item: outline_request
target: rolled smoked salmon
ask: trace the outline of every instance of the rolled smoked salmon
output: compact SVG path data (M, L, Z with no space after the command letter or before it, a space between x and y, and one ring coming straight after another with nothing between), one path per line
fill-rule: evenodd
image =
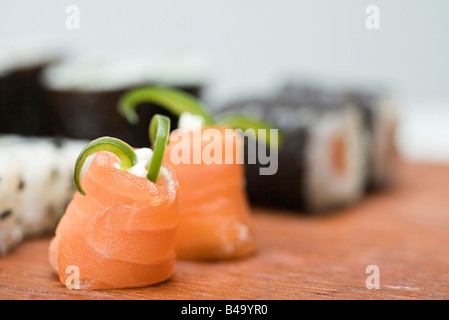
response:
M175 247L178 209L177 198L178 183L171 168L164 166L157 168L155 179L150 179L134 173L143 163L151 162L149 176L154 163L160 163L156 156L156 144L154 153L149 149L140 149L136 151L118 139L106 137L92 141L81 153L79 159L85 159L90 154L97 153L84 175L80 187L77 170L85 160L75 167L75 182L78 190L68 207L56 230L56 234L49 247L49 258L51 266L57 272L62 283L68 285L74 267L79 271L79 287L83 289L95 289L137 287L154 284L168 279L172 275L175 261ZM106 148L104 140L115 142L119 141L128 147L122 153L111 151L112 142ZM131 162L124 171L123 163L128 160ZM104 143L93 151L91 145L98 146L99 142ZM161 162L165 145L159 154ZM97 151L102 148L111 152ZM166 139L168 139L168 129L166 129ZM144 153L146 158L141 159Z
M237 150L242 147L243 139L235 133L231 134L232 140L225 140L225 133L226 127L204 127L206 128L189 131L185 130L177 136L179 130L172 133L165 155L165 161L171 164L174 169L180 185L178 194L179 202L179 219L176 249L177 256L182 259L209 260L236 258L248 255L255 250L255 241L252 231L249 206L245 191L244 166L237 163ZM217 144L222 147L222 163L206 164L202 156L199 164L194 164L194 157L204 152L209 143L203 141L199 148L195 147L194 136L196 132L201 134L204 140L204 133L211 129L216 131L214 135L220 139ZM190 150L190 163L174 163L173 159L182 147ZM224 152L226 149L233 150L232 154Z
M164 87L143 87L128 92L121 97L118 103L118 110L130 123L137 124L140 118L136 111L137 105L152 103L164 108L169 112L179 117L178 130L173 131L165 155L165 161L171 164L174 169L180 185L178 194L180 211L176 248L177 256L183 259L214 260L244 257L255 250L255 240L252 232L250 211L245 190L245 185L243 161L236 161L236 150L243 149L243 139L232 129L252 130L257 140L267 145L279 145L282 139L275 128L262 119L236 115L222 118L214 118L203 104L194 97L184 92ZM212 158L231 161L211 162L204 159L203 153L213 154ZM178 154L188 151L188 161L177 161ZM198 134L204 143L199 142L199 147L194 145ZM260 130L271 133L259 138L258 134ZM211 131L219 132L216 138L210 136ZM230 130L232 139L224 138ZM215 153L214 148L220 149L221 155ZM229 149L234 151L232 155L225 153ZM273 130L276 134L272 136Z

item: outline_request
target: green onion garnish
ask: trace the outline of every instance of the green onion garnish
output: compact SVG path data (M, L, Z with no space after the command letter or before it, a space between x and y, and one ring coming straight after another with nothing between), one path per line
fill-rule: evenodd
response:
M143 87L125 93L120 99L118 103L118 110L130 123L134 124L138 122L139 118L135 110L137 106L142 103L153 103L162 107L176 116L180 116L184 112L188 112L194 115L198 115L203 117L205 124L209 125L214 123L211 115L207 112L205 108L196 98L189 94L182 91L161 87Z
M258 129L263 129L268 131L276 128L269 124L268 122L247 116L239 115L229 115L214 119L206 109L194 96L179 90L161 87L144 87L129 91L122 96L118 103L118 110L130 123L134 124L138 122L139 118L136 112L136 107L142 103L152 103L164 108L176 116L180 117L183 112L188 112L194 115L198 115L202 117L206 126L211 125L226 125L233 129L241 129L244 131L248 129L254 129L256 138L263 139L258 136ZM268 146L274 142L281 146L282 138L279 130L275 139L270 139L270 133L264 135L265 139L264 143Z
M153 155L149 167L147 178L148 179L156 184L156 182L162 163L164 157L165 149L167 145L170 131L170 120L168 117L158 114L156 114L152 119L150 123L149 130L150 141L152 142L153 146Z
M97 139L90 142L81 152L77 159L75 165L74 176L75 188L83 195L87 195L81 185L80 178L81 172L84 164L87 158L91 155L96 153L100 151L107 151L112 153L116 155L120 160L120 168L125 171L133 166L137 163L137 157L134 151L131 146L119 139L110 137L102 137Z
M263 120L244 115L234 114L229 114L218 118L217 120L217 124L225 125L233 129L240 129L244 131L248 129L254 130L255 137L256 139L260 138L258 130L260 129L268 131L271 129L277 129L269 123ZM271 144L277 144L279 147L282 143L282 136L278 129L276 136L271 137L270 132L266 132L265 139L265 143L268 147Z

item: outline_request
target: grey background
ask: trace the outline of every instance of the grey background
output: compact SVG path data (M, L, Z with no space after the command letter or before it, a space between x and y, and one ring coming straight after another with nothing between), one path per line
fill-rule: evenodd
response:
M448 131L444 129L449 118L449 65L446 61L449 57L449 0L316 0L312 1L286 0L168 0L161 1L113 0L44 0L36 1L14 0L0 0L0 45L30 39L46 39L63 43L82 52L99 52L132 53L147 48L202 48L215 59L215 71L208 97L210 101L222 101L241 95L270 90L281 81L291 76L308 76L328 81L356 83L362 81L386 84L392 89L405 111L404 124L399 140L404 153L415 158L442 160L449 161ZM79 6L81 13L81 29L69 31L65 27L65 8L72 4ZM372 3L380 8L380 30L370 31L365 28L365 8ZM435 134L444 137L436 142ZM432 121L440 121L436 126Z

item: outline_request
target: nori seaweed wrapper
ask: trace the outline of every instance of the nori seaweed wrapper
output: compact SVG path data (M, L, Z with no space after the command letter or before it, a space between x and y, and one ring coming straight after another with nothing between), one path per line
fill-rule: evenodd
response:
M11 133L29 136L41 136L52 135L55 123L51 109L46 99L45 91L40 83L40 77L42 70L51 62L46 62L21 68L15 67L2 76L0 76L0 133Z
M290 113L290 107L276 107L276 114L272 112L267 114L266 118L274 123L272 124L280 128L283 136L283 145L278 151L278 171L273 175L260 175L260 168L264 166L259 163L251 164L246 163L245 171L248 195L252 204L256 205L299 210L305 210L307 206L306 198L304 187L305 153L307 144L309 139L308 132L308 126L296 117L296 113ZM292 124L283 123L282 116L289 114L288 120ZM273 110L269 103L261 105L267 108L266 111ZM248 151L245 147L245 159L248 159ZM264 152L269 153L269 148L266 148ZM238 108L244 110L244 105ZM272 118L277 115L278 120Z
M57 135L78 139L86 139L91 140L103 136L113 136L128 142L131 145L135 147L148 147L150 143L148 135L148 130L149 122L154 114L159 113L170 117L172 124L172 129L177 127L178 118L161 107L151 104L143 104L138 106L136 111L139 116L140 120L135 126L131 124L121 115L117 112L117 104L120 97L126 92L136 87L128 87L124 88L107 90L91 90L47 89L48 97L57 120L55 131ZM178 89L184 90L194 95L199 95L202 88L193 86Z
M0 133L4 133L9 132L10 128L10 123L8 119L13 110L10 106L11 104L11 91L9 87L10 83L8 82L8 78L6 74L0 74Z

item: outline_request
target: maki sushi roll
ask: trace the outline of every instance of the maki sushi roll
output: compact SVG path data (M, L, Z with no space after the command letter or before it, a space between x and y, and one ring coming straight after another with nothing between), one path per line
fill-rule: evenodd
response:
M367 189L370 190L378 189L390 186L394 183L396 168L398 161L398 154L395 139L398 125L397 106L393 99L383 91L379 90L353 89L345 91L345 97L348 102L357 106L362 111L364 118L364 122L367 134L366 152L368 157L368 166Z
M120 139L105 137L94 140L83 149L76 162L74 178L77 191L67 209L56 230L56 234L49 247L49 258L51 266L57 272L62 283L84 289L95 289L141 287L167 280L173 273L175 258L175 244L178 212L177 195L178 184L173 171L162 163L165 149L168 139L170 122L167 117L156 115L152 120L150 128L154 149L144 148L134 149ZM79 279L72 282L66 269L75 266L79 272ZM80 175L86 159L92 154L97 154L80 180Z
M274 126L280 129L283 137L283 142L278 151L278 171L271 175L260 175L260 169L265 166L259 162L254 163L246 162L246 170L247 188L250 200L253 205L265 206L312 212L324 211L352 204L358 201L363 194L366 171L366 159L364 147L365 140L362 115L359 109L343 102L338 96L322 96L318 92L305 88L300 92L295 91L293 95L285 95L275 99L265 99L244 100L230 104L220 111L221 116L238 112L266 119ZM251 155L246 154L246 159Z
M52 135L55 122L50 108L47 102L44 90L40 82L40 78L41 74L45 68L59 59L59 55L48 50L24 48L4 49L0 49L0 133L6 133L30 136L45 136Z
M196 74L200 73L199 66L192 64L191 68L183 67L182 61L178 61L174 58L169 59L163 54L151 54L142 58L138 57L120 58L85 58L66 60L45 70L44 77L44 84L47 91L50 103L58 120L56 131L59 135L75 138L92 139L102 135L112 136L128 141L132 146L141 147L148 145L147 127L144 123L140 123L134 128L122 117L117 113L116 106L121 95L130 89L150 84L167 84L171 82L179 89L197 96L201 95L204 84L198 75L198 81L192 81ZM145 119L149 119L156 113L168 116L176 127L178 119L164 109L152 104L137 109L138 114ZM177 66L178 75L172 70ZM184 69L184 79L180 78Z
M58 121L55 130L58 135L79 139L87 139L91 140L103 135L114 136L129 141L134 145L138 145L131 141L132 136L126 122L116 113L115 106L119 97L128 89L135 86L142 85L143 81L138 70L138 65L109 59L86 59L65 60L46 69L43 76L43 83L47 92L49 102Z
M72 183L73 167L77 156L86 142L63 139L49 138L34 138L11 135L0 136L0 255L7 253L26 238L53 231L63 213L75 190Z
M395 137L398 125L397 107L395 102L387 91L374 85L361 87L335 86L335 85L320 86L316 84L308 83L290 83L283 88L277 98L281 101L294 102L292 103L309 105L318 104L325 104L329 105L342 103L354 106L359 109L363 117L363 123L365 142L365 155L367 163L367 171L365 184L367 190L371 190L383 188L393 184L394 180L398 155L395 143Z

